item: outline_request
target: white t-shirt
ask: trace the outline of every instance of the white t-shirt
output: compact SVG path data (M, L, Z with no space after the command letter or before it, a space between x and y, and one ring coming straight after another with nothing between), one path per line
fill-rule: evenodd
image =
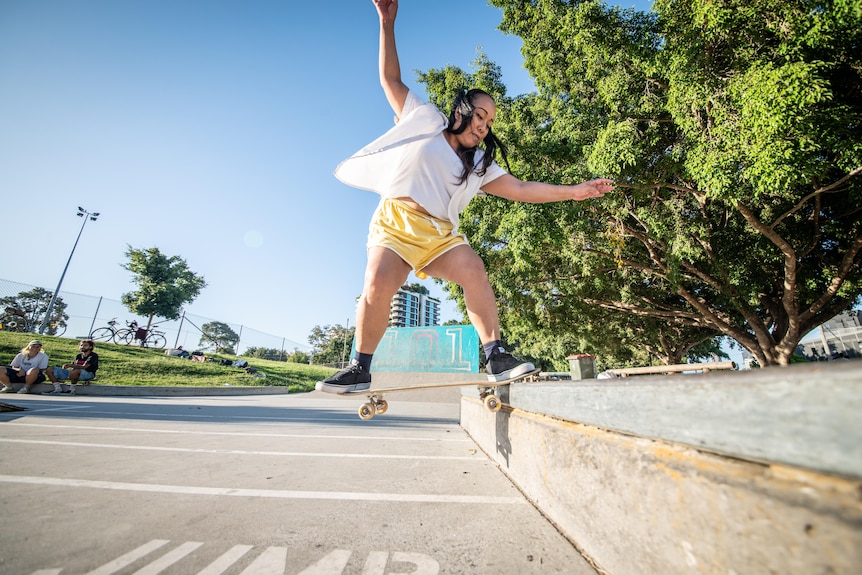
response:
M414 200L433 216L453 224L453 233L458 233L458 215L475 195L481 193L481 187L506 173L496 162L492 162L482 177L473 172L464 183L458 184L463 167L461 160L443 136L448 120L432 105L425 103L413 93L409 91L397 125L385 134L340 164L334 175L348 185L377 192L385 198L408 197ZM477 150L473 161L479 166L484 155L484 150Z
M40 351L31 359L27 353L20 353L15 356L10 365L17 368L19 367L26 372L33 368L37 368L43 370L48 367L49 357L44 352Z

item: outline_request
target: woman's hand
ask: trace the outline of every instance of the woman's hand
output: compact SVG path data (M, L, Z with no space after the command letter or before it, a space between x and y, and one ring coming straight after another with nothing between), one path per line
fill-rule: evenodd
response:
M573 191L575 200L583 200L591 198L597 198L601 197L605 194L614 190L613 180L607 179L595 179L575 185Z
M372 0L378 12L378 14L381 20L395 20L398 6L397 0Z

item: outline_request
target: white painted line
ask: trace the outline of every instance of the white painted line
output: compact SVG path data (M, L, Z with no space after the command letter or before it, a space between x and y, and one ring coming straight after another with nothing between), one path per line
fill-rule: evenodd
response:
M318 562L297 574L298 575L330 575L343 573L352 554L352 551L337 549L328 554ZM365 573L369 573L366 569Z
M363 572L363 575L371 575L384 574L386 569L389 553L385 551L371 551L367 558Z
M145 556L168 543L168 540L158 540L153 540L122 556L88 573L87 575L112 575L141 558Z
M224 432L189 430L123 427L71 425L26 423L19 420L8 424L15 427L20 426L59 429L94 430L105 431L116 431L153 434L159 433L164 434L175 434L213 436L264 437L311 439L339 439L381 441L438 442L473 442L469 437L441 438L357 435L296 434L275 433Z
M163 571L171 566L204 544L201 542L186 542L181 545L172 551L146 566L136 571L134 575L158 575Z
M384 493L301 491L229 488L192 486L129 483L61 478L0 475L0 483L18 483L34 485L45 485L64 488L76 488L101 489L121 491L160 493L213 496L249 497L260 498L314 500L357 501L419 503L478 504L487 505L523 505L528 503L523 497L505 497L462 495L408 494Z
M227 571L234 563L240 559L254 547L251 545L235 545L203 570L197 575L220 575Z
M414 575L436 575L440 571L439 563L431 557L423 554L399 552L394 552L392 558L395 563L411 563L417 568L410 571Z
M13 443L37 445L53 445L67 447L84 447L89 448L151 451L211 454L254 455L298 457L339 458L375 459L421 460L442 461L473 461L486 463L487 459L476 456L442 456L420 455L399 455L391 454L299 452L241 450L148 446L96 443L0 438L0 443Z
M240 575L284 575L287 558L287 548L283 547L268 547L255 561L244 570Z

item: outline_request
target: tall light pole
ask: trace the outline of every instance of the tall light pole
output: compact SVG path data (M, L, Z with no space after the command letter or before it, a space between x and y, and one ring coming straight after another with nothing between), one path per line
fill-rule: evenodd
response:
M95 221L100 214L97 212L91 213L78 205L77 216L84 218L82 225L60 278L54 293L48 307L43 321L38 332L42 335L50 323L51 314L57 298L66 273L87 221Z

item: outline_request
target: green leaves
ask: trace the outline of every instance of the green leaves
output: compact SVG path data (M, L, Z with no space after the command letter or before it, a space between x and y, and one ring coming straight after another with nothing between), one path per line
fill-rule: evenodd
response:
M240 337L228 324L216 321L212 321L204 324L200 327L202 334L199 343L202 349L213 349L216 353L235 354L235 347L239 341Z
M496 292L505 334L534 356L559 364L568 352L595 352L603 365L643 361L645 350L658 362L674 362L697 349L710 350L718 334L732 337L754 354L762 365L788 362L801 336L861 299L862 268L862 131L862 0L784 2L777 0L658 0L651 14L610 8L600 2L491 0L504 11L501 30L521 36L526 67L536 79L537 93L507 99L496 66L481 56L474 74L448 68L423 77L433 97L485 77L500 97L495 130L509 147L513 172L518 178L569 184L598 176L615 178L619 189L601 200L540 206L514 204L495 198L478 198L465 211L461 225L485 263Z
M608 122L603 130L599 132L595 144L590 151L587 163L591 171L597 174L616 174L623 173L629 168L636 166L640 157L638 142L642 136L637 129L635 123L629 120L618 122Z
M204 278L198 276L188 269L185 260L178 256L165 256L157 248L135 249L129 247L125 254L128 260L122 267L134 274L132 281L138 286L138 290L122 294L121 301L132 313L148 317L158 316L167 319L179 319L183 305L194 300L206 285Z
M351 347L355 332L355 327L348 328L339 324L331 325L315 326L308 337L308 342L313 348L311 355L311 362L315 364L322 364L344 362L349 358Z

